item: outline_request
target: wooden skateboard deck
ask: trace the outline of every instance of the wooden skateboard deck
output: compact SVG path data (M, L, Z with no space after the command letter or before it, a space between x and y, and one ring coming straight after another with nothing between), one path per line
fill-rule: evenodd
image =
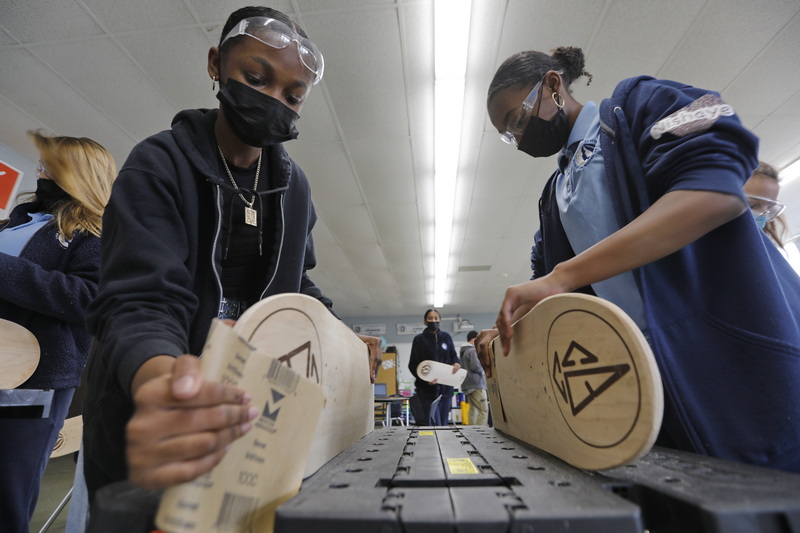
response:
M374 430L373 388L370 379L368 346L316 299L300 294L285 294L266 299L254 305L234 324L234 330L247 342L258 349L279 357L282 363L323 388L326 402L313 441L304 477L310 476L333 457L367 434Z
M486 378L495 429L554 455L578 468L600 470L622 465L638 459L651 448L659 431L663 412L663 394L660 376L650 347L635 323L616 305L596 297L571 292L546 298L514 324L510 353L505 358L499 337L490 344L492 377Z
M309 475L351 444L373 430L372 388L369 378L369 362L367 346L315 299L297 294L285 294L268 298L251 307L231 328L221 321L214 320L202 358L203 377L240 386L252 395L252 404L261 410L261 416L255 419L251 431L233 443L220 464L205 476L165 491L156 518L159 527L168 533L208 532L212 533L257 531L268 533L273 530L275 508L298 492L304 475Z
M436 379L438 384L447 385L455 387L460 387L467 375L467 370L462 368L453 374L453 365L431 360L423 360L417 367L417 375L423 380L429 382Z
M25 382L33 373L38 366L40 355L39 343L33 334L24 327L8 320L0 319L0 389L13 389Z
M82 431L83 427L82 416L78 415L65 420L62 428L59 432L55 445L50 457L51 459L79 451L82 435Z

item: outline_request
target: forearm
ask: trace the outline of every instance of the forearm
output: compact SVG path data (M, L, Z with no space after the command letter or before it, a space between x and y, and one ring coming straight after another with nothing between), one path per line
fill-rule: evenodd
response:
M727 194L704 191L672 191L663 196L641 215L626 226L575 257L556 266L549 277L566 292L607 279L650 263L677 251L739 215L746 209L740 198Z

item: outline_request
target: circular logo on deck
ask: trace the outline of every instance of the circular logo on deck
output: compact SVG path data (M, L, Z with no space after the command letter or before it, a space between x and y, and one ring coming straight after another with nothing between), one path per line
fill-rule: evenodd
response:
M276 311L265 317L254 329L246 340L253 346L271 357L279 360L294 371L318 384L323 384L324 371L319 333L316 326L307 314L295 308L284 308Z
M419 369L418 374L421 376L427 376L431 373L432 369L432 366L428 363L424 363Z
M637 370L629 347L618 331L607 321L596 314L583 310L571 310L561 314L552 321L548 334L547 344L548 370L555 398L565 422L576 437L589 446L603 448L616 446L626 439L636 425L641 407L641 392Z

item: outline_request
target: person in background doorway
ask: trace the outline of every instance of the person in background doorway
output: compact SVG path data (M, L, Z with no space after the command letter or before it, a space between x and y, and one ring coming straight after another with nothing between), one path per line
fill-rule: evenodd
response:
M577 102L569 88L579 78L587 75L582 49L562 46L548 54L531 50L512 55L499 67L488 89L487 107L490 120L504 141L533 157L556 156L557 168L544 187L539 203L539 225L532 253L533 280L507 288L496 322L505 354L509 354L513 323L549 295L579 291L599 296L620 306L640 327L654 352L664 387L664 416L658 443L687 451L800 473L800 278L774 246L764 247L764 236L749 211L742 187L757 166L757 138L742 124L734 110L718 93L677 82L641 76L623 80L602 104ZM484 369L490 363L483 352Z
M779 248L783 247L786 231L786 223L782 215L786 206L777 200L780 189L778 171L766 163L760 161L758 167L744 185L744 191L749 202L750 208L758 226L762 229Z
M430 360L453 365L453 374L461 367L452 338L449 333L440 330L441 317L438 311L434 309L428 309L424 315L425 331L413 339L408 368L416 379L415 384L416 393L421 401L424 411L431 415L434 425L446 425L449 420L454 387L438 384L436 380L428 382L418 377L417 367L422 361ZM431 413L431 406L435 399L441 396L437 409Z
M46 418L0 419L0 529L5 533L26 533L38 499L40 481L67 414L89 354L91 336L85 325L85 310L96 293L100 266L100 238L102 230L102 217L116 174L115 161L104 147L91 139L48 135L30 131L30 136L40 153L36 192L20 198L24 201L13 209L8 220L0 222L0 318L17 323L33 333L40 346L40 360L34 374L18 388L54 390L50 413Z
M478 332L472 329L467 335L467 343L460 348L461 367L466 369L468 373L461 386L461 390L465 393L466 401L469 406L468 415L469 425L486 425L488 420L488 403L486 378L474 345Z

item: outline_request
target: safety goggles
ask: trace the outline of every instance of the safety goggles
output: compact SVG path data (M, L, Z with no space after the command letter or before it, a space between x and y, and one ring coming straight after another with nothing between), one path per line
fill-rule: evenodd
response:
M785 211L786 205L780 202L771 199L753 195L746 195L752 212L754 216L761 216L768 222L773 220Z
M266 17L251 17L242 20L229 31L220 44L221 47L227 40L240 35L248 35L269 46L278 49L284 49L293 42L297 43L298 56L304 66L315 74L314 84L318 83L323 76L324 64L323 56L314 43L308 39L301 36L284 23L278 20Z
M519 109L514 112L509 119L505 132L501 134L501 140L509 145L517 146L517 142L516 135L520 135L524 132L524 128L529 117L533 110L538 93L542 85L542 80L536 84L532 90L522 103Z
M39 160L38 164L35 168L38 177L39 176L43 176L49 179L50 179L50 177L45 167L43 161Z

